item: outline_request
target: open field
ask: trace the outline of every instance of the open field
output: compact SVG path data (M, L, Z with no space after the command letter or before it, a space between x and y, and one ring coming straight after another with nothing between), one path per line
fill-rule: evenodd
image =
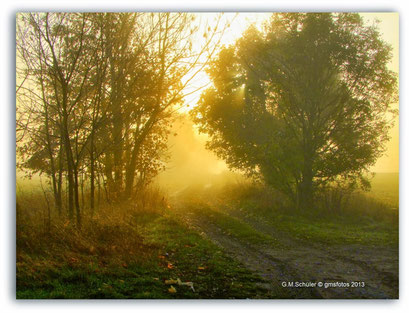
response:
M370 195L394 206L398 209L399 203L399 173L376 173L374 177L371 182L372 187L369 193Z

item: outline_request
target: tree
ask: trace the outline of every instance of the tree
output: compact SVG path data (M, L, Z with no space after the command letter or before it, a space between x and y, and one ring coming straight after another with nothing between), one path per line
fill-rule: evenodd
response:
M286 194L299 208L308 209L312 207L315 194L319 189L334 183L346 183L353 188L360 182L367 185L364 175L383 152L388 130L391 126L387 118L391 103L395 101L397 77L387 67L392 48L382 41L376 26L365 26L360 14L344 13L334 14L292 13L274 14L262 33L251 27L236 44L224 49L207 70L214 85L203 93L198 106L193 112L194 119L200 126L200 130L209 134L212 140L207 145L232 167L263 178L267 183Z
M196 90L186 90L194 76L202 69L216 50L227 25L219 26L220 16L216 21L215 27L206 30L206 40L194 50L191 44L200 28L194 24L195 15L185 13L148 13L132 14L123 14L106 14L107 26L105 30L109 87L108 97L109 101L106 129L106 137L111 143L111 150L106 150L103 154L105 158L104 165L109 188L116 198L130 198L136 185L140 185L141 178L145 180L164 166L160 160L166 147L165 143L172 116L187 94Z
M206 27L206 39L194 50L191 43L196 37L200 27L194 24L195 15L186 13L22 13L17 16L17 75L16 87L17 109L17 141L18 165L22 169L47 175L51 182L56 206L61 213L64 205L63 192L63 177L66 179L67 208L69 219L75 219L79 228L85 205L84 188L90 187L90 211L92 216L95 205L95 182L102 179L107 200L128 198L135 194L135 188L142 189L164 166L166 144L173 115L185 96L193 90L186 91L192 79L204 66L216 49L227 24L223 28L218 24L212 29Z
M30 77L27 86L23 88L27 98L32 106L28 111L34 114L34 119L31 124L31 138L42 137L48 154L55 198L57 206L61 206L61 184L62 158L64 153L68 183L68 210L70 218L73 218L75 209L77 225L80 226L81 220L78 186L78 172L82 153L86 144L81 136L83 132L82 128L87 118L88 102L91 89L90 76L96 63L97 51L96 47L93 43L95 38L89 14L44 13L46 14L20 14L20 23L27 27L18 27L17 46L19 61L23 62L26 75ZM30 142L25 142L25 152L35 149L41 150L41 140L36 140L37 146L30 146ZM60 167L58 186L56 182L56 151L59 151ZM38 167L37 171L44 172L44 167Z

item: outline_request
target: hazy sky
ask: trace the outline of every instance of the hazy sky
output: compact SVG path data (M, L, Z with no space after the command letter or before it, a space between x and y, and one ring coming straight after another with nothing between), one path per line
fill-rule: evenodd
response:
M392 45L393 51L393 57L389 66L394 72L399 73L399 13L360 13L368 25L372 25L377 19L379 22L378 26L384 41ZM231 21L231 25L222 40L222 44L228 45L234 42L250 24L255 24L259 27L265 19L269 17L271 13L226 13L223 17L224 20ZM394 120L395 126L391 129L390 134L391 139L387 144L387 150L384 156L380 158L371 170L375 172L399 172L399 119L397 116ZM188 111L195 105L201 93L197 93L186 97L186 104L180 111ZM209 83L209 80L205 73L199 73L195 79L195 87ZM199 15L201 20L207 20L210 25L213 19L218 15L215 13L204 13ZM399 104L395 103L392 108L399 109ZM201 141L206 139L206 135L200 135ZM219 168L221 168L221 161L217 162Z
M363 16L371 22L378 18L379 22L379 28L384 40L385 41L392 45L393 51L393 58L390 67L394 72L399 73L399 13L366 13ZM387 150L385 155L378 160L372 170L375 172L399 172L399 119L399 117L395 118L395 125L390 132L391 139L387 144ZM393 107L399 110L399 103L395 103Z

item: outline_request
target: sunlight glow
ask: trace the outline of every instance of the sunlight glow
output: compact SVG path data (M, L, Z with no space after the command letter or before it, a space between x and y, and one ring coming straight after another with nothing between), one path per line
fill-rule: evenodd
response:
M271 15L271 13L225 13L222 17L221 23L227 24L231 25L227 29L220 41L222 46L228 46L234 43L250 25L253 25L259 29L260 29L262 25ZM187 89L187 93L191 90L202 87L205 89L210 85L210 81L204 70L196 75L192 82L191 87ZM200 97L200 91L189 95L185 96L185 102L178 112L184 113L189 111L195 107ZM208 24L213 27L212 23L216 23L216 19L219 13L197 13L204 25ZM205 43L206 38L202 36L198 36L196 41L194 44L198 49ZM188 76L184 79L187 80Z

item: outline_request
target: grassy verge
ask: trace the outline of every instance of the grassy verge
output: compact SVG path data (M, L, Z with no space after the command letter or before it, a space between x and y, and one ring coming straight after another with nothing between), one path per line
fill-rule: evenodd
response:
M280 194L264 187L248 183L233 185L222 196L220 202L223 210L240 212L244 219L249 218L255 219L266 224L288 236L313 242L336 245L349 244L359 244L373 246L397 246L399 233L398 220L398 211L391 208L389 204L365 195L355 194L351 196L349 202L336 212L318 209L307 212L295 211Z
M50 233L41 232L19 225L17 237L17 299L37 299L60 298L79 299L96 298L133 299L226 298L274 298L287 297L282 294L275 294L258 286L261 279L224 254L219 248L196 233L182 225L175 219L170 216L163 216L156 214L134 214L131 218L118 224L112 219L104 218L105 224L100 224L98 220L84 227L80 233L66 224L52 229Z
M365 217L361 218L339 215L301 214L303 213L288 211L288 212L273 210L268 211L264 208L260 209L254 201L247 202L242 200L241 202L230 205L228 209L239 210L248 216L262 221L277 230L297 239L301 239L319 243L335 245L350 244L358 244L374 246L396 246L398 243L399 231L397 225Z
M271 237L256 230L249 225L242 221L234 217L228 215L222 212L217 211L207 207L205 208L194 211L198 216L205 217L209 221L216 225L227 235L235 237L239 240L252 244L267 244L271 246L279 247L283 247L281 243L276 239Z
M277 293L275 294L257 286L257 283L262 283L263 281L244 268L237 262L224 254L222 250L211 242L202 238L199 234L182 226L175 218L169 217L161 217L146 227L146 237L149 242L161 245L161 253L159 256L163 266L169 269L166 271L167 279L193 282L195 293L183 286L174 286L180 293L174 297L187 298L210 298L215 299L219 298L223 299L234 298L275 298L286 297L286 295ZM276 292L282 292L280 289Z
M320 219L287 215L278 215L269 220L270 225L294 237L315 242L337 245L348 244L359 244L377 246L396 245L398 241L398 229L379 222L368 222L354 223L347 219L340 218L328 219Z

